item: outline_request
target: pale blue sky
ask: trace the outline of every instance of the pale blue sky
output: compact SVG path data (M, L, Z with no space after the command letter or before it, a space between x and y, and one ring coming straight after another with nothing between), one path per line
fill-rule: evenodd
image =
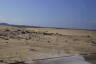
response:
M0 0L0 22L6 22L11 24L28 25L40 26L53 27L71 28L75 28L92 29L96 29L96 0Z

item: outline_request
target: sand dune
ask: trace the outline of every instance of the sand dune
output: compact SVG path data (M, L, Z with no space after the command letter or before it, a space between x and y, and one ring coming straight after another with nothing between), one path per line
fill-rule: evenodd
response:
M46 58L58 57L63 56L67 56L76 54L80 54L87 58L89 58L88 60L89 61L94 63L92 64L95 64L96 58L96 31L94 30L81 30L63 29L47 28L36 28L26 27L28 28L22 27L18 27L10 26L0 25L0 63L3 64L13 63L17 61L19 62L24 61L26 62L30 60ZM94 58L91 56L94 55ZM89 60L91 58L93 59ZM48 62L52 62L50 61L48 61ZM46 62L44 63L46 64ZM66 64L68 64L67 62ZM53 62L53 59L52 61Z

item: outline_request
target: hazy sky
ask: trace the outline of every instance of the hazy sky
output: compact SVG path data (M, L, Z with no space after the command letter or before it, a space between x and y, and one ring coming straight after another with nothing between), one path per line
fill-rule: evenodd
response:
M82 28L87 29L85 28L92 29L96 29L96 0L0 0L0 22L6 22L12 24L19 24L39 26L44 26L55 27L72 28Z

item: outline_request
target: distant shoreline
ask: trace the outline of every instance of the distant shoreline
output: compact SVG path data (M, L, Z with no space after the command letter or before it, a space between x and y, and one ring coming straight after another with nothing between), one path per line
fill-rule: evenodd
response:
M19 27L30 28L51 28L58 29L62 29L75 30L86 30L90 31L88 30L95 31L96 31L96 29L86 29L74 28L67 28L55 27L47 27L41 26L37 26L25 25L17 25L5 23L0 23L0 25L11 26Z

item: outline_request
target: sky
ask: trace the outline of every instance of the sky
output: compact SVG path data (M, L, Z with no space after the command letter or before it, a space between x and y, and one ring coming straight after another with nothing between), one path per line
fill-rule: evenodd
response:
M96 0L0 0L0 22L19 25L27 25L36 26L53 27L70 28L85 29L96 29Z

